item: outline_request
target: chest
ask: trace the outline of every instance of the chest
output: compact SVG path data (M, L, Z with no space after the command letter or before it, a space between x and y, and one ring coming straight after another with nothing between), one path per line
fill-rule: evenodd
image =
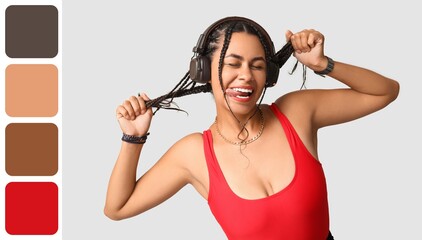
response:
M296 141L291 145L282 138L273 141L274 145L262 146L256 145L258 149L265 150L259 154L249 154L249 159L243 159L243 164L232 163L236 154L226 150L219 151L215 150L216 171L210 170L210 188L208 198L208 202L212 212L230 239L324 239L328 226L328 206L325 179L321 164L311 155L300 141ZM242 151L247 155L247 148ZM254 150L253 153L259 152L259 150Z
M287 186L292 180L295 174L295 160L288 141L281 135L277 137L272 134L265 134L257 141L247 145L231 145L227 144L215 145L214 150L217 161L223 176L233 193L242 198L249 199L256 199L270 196L280 191ZM266 129L268 133L270 129Z

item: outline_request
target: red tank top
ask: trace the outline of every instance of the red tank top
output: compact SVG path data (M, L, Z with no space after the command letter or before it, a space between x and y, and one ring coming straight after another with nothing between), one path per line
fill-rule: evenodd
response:
M293 179L284 189L268 197L250 200L241 198L231 190L220 168L214 152L211 131L205 130L203 136L205 153L209 175L209 185L208 204L213 214L227 236L231 240L326 240L329 230L329 219L326 182L321 164L309 153L289 121L274 103L269 107L279 120L287 137L295 162L295 171Z

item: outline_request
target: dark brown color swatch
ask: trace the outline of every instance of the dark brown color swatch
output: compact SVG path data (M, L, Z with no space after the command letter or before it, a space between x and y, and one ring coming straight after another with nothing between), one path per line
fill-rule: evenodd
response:
M5 26L6 30L6 54L12 58L52 58L56 56L58 52L58 12L56 7L48 5L11 5L6 10Z
M56 174L58 169L58 131L57 126L51 123L11 123L6 128L6 139L5 144L6 148L5 152L6 168L7 173L12 176L51 176Z

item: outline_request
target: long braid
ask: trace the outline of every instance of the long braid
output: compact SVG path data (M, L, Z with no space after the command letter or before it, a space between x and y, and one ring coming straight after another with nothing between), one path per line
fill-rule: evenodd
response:
M236 25L236 23L232 23L226 30L225 33L224 42L221 51L219 60L218 71L218 75L221 88L224 94L225 94L225 90L223 86L222 76L222 72L225 55L227 51L229 45L233 30Z
M273 57L273 61L281 68L287 61L294 51L294 49L290 41L289 40ZM302 64L302 84L300 88L301 91L304 87L306 90L306 84L305 86L306 81L307 71L306 73L307 68L306 66ZM299 62L297 59L296 62L293 67L293 69L288 73L291 75L294 73L297 68Z
M147 108L152 107L156 108L154 115L160 108L171 110L184 111L179 108L174 102L174 98L204 92L211 92L211 88L210 84L207 84L199 86L195 86L197 83L189 79L189 72L187 72L183 78L179 82L170 92L154 99L147 101L146 104ZM172 107L173 104L176 107Z
M290 41L289 41L276 53L272 57L272 61L277 64L277 65L280 69L287 61L290 57L294 51L294 49Z

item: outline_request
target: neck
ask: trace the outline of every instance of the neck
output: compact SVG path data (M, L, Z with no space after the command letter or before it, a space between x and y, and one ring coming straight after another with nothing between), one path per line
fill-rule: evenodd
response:
M250 140L262 132L264 125L264 121L263 116L261 110L257 108L252 109L248 114L239 115L235 115L228 110L223 113L218 113L217 115L215 124L217 129L216 129L223 138L225 140L234 143L232 142L246 141Z

